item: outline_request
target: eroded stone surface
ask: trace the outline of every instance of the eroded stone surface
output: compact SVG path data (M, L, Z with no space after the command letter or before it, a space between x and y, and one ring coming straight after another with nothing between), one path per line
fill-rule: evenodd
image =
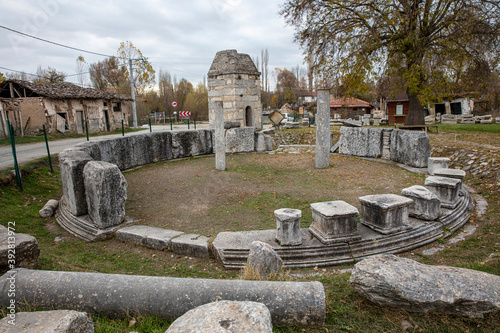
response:
M429 157L428 162L428 172L430 175L434 175L434 171L437 169L446 168L448 168L450 162L450 158L440 157Z
M361 236L357 232L357 218L359 214L358 210L353 206L343 201L338 200L311 204L313 222L309 228L310 232L316 236L323 244L330 244L340 242L347 242L361 239Z
M164 250L168 248L170 244L172 238L183 234L183 232L170 230L159 228L140 225L135 226L127 227L119 229L116 233L116 239L126 242L130 242L147 247L148 248L159 250Z
M16 267L31 268L35 268L37 264L40 251L36 238L30 235L21 233L14 233L11 229L10 233L8 228L0 225L0 274ZM15 247L15 260L8 255L13 253L12 252L10 248L13 244Z
M57 333L94 333L94 325L92 321L87 315L87 313L68 310L55 310L53 311L21 312L15 314L15 325L9 324L10 317L8 316L0 320L0 331L4 333L46 333L50 332Z
M383 144L383 129L346 127L344 125L341 129L341 134L339 142L339 153L349 155L356 156L377 158L382 156Z
M76 216L87 214L87 206L84 183L83 170L87 163L92 160L91 156L85 152L81 151L65 150L59 156L59 164L63 190L65 201L71 213Z
M44 218L52 217L54 214L57 208L59 203L58 200L50 199L39 212L39 215Z
M361 204L361 223L362 223L372 229L383 234L388 234L402 230L408 221L408 213L409 207L413 202L411 199L401 196L393 194L383 194L379 195L371 195L360 197L359 200Z
M460 268L441 266L431 266L422 264L407 258L401 258L388 254L370 257L358 263L354 267L350 281L355 290L372 302L384 307L388 307L411 312L438 312L474 318L481 317L500 309L500 277L482 272Z
M437 219L441 213L441 203L438 197L432 192L426 188L419 185L415 185L408 188L402 189L401 195L413 200L413 204L409 207L409 215L413 217L428 221L432 221Z
M391 136L390 150L391 160L400 163L419 168L424 168L428 166L428 160L430 156L430 145L427 133L420 131L393 130Z
M84 178L86 199L88 206L88 214L97 227L104 229L118 225L123 222L125 215L125 204L127 197L127 182L117 166L110 163L98 161L89 161L83 170Z
M209 257L208 240L211 238L195 234L183 234L178 237L171 239L172 251L177 254L182 255L193 257L207 258Z
M229 332L236 333L249 333L253 332L272 333L272 328L271 315L268 308L264 304L255 302L220 301L203 305L189 311L185 314L174 321L165 333L201 333L205 332L218 333L225 333Z
M253 241L250 246L250 250L248 258L248 264L262 277L266 278L273 274L277 276L283 264L283 260L279 256L269 244L258 241Z
M254 151L254 127L243 127L241 128L234 128L226 130L226 153L237 153L250 152Z
M425 179L424 186L435 194L440 200L443 207L447 208L451 208L455 207L458 202L458 196L459 190L461 186L461 180L446 177L430 176Z
M273 211L276 219L276 240L282 245L300 245L302 242L302 238L300 230L300 224L302 213L300 210L287 208L284 208Z

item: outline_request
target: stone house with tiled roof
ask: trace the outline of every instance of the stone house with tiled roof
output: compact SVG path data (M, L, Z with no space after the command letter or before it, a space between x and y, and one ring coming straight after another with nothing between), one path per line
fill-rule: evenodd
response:
M59 132L64 133L85 133L85 123L90 132L112 131L121 128L122 122L128 127L128 117L131 106L130 99L117 94L111 93L89 88L83 88L68 82L49 84L35 84L30 82L18 80L6 80L0 84L0 137L5 137L7 132L7 119L9 120L18 135L33 135L40 134L44 125L49 133Z
M332 119L334 114L340 114L341 118L346 119L350 118L354 119L362 117L365 114L370 114L371 110L373 107L370 103L356 98L343 98L335 99L331 98L330 103L330 108Z

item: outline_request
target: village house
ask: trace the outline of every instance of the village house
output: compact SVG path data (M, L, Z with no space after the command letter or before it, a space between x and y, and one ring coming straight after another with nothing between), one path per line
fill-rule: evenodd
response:
M51 84L36 84L25 81L15 80L6 80L0 84L0 137L8 137L7 120L9 120L18 135L35 135L40 134L44 124L48 133L53 133L57 131L63 133L85 133L85 122L89 132L96 132L111 131L121 128L123 119L124 126L128 127L128 117L131 106L131 100L120 95L89 88L83 88L68 82Z
M365 114L370 114L373 107L370 103L356 98L347 98L333 99L331 98L330 102L330 106L331 116L333 119L335 114L339 114L342 119L349 119L347 118L356 119L360 119Z
M474 102L472 98L457 96L454 99L444 100L442 102L431 104L425 110L425 115L426 117L431 115L438 118L443 115L451 115L452 117L459 118L466 116L472 115L474 108ZM387 99L386 104L387 104L388 122L389 125L404 124L409 110L409 99L406 93L400 93Z

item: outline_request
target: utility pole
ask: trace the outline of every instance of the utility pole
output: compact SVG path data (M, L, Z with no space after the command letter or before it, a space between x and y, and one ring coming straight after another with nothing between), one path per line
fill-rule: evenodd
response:
M133 59L129 58L129 66L130 78L131 92L133 112L133 128L137 128L138 127L137 120L136 105L135 94L135 90L134 83L135 83L134 79L132 63Z

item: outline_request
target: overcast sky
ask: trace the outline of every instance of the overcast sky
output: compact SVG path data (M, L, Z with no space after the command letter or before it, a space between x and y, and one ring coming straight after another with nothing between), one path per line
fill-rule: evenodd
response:
M83 1L57 0L0 0L0 25L58 43L104 54L115 55L121 41L131 41L147 57L157 72L161 69L167 70L179 80L183 77L194 83L200 82L207 73L217 50L235 49L242 53L260 57L261 50L267 48L269 52L269 72L274 71L275 67L288 68L303 64L303 55L297 44L293 43L293 29L286 26L283 19L277 14L282 0L147 0L139 1L87 0ZM0 29L0 66L29 73L36 73L38 64L45 68L49 66L70 75L76 73L76 58L81 54L89 64L105 58L52 45ZM66 79L71 82L78 82L74 75Z

